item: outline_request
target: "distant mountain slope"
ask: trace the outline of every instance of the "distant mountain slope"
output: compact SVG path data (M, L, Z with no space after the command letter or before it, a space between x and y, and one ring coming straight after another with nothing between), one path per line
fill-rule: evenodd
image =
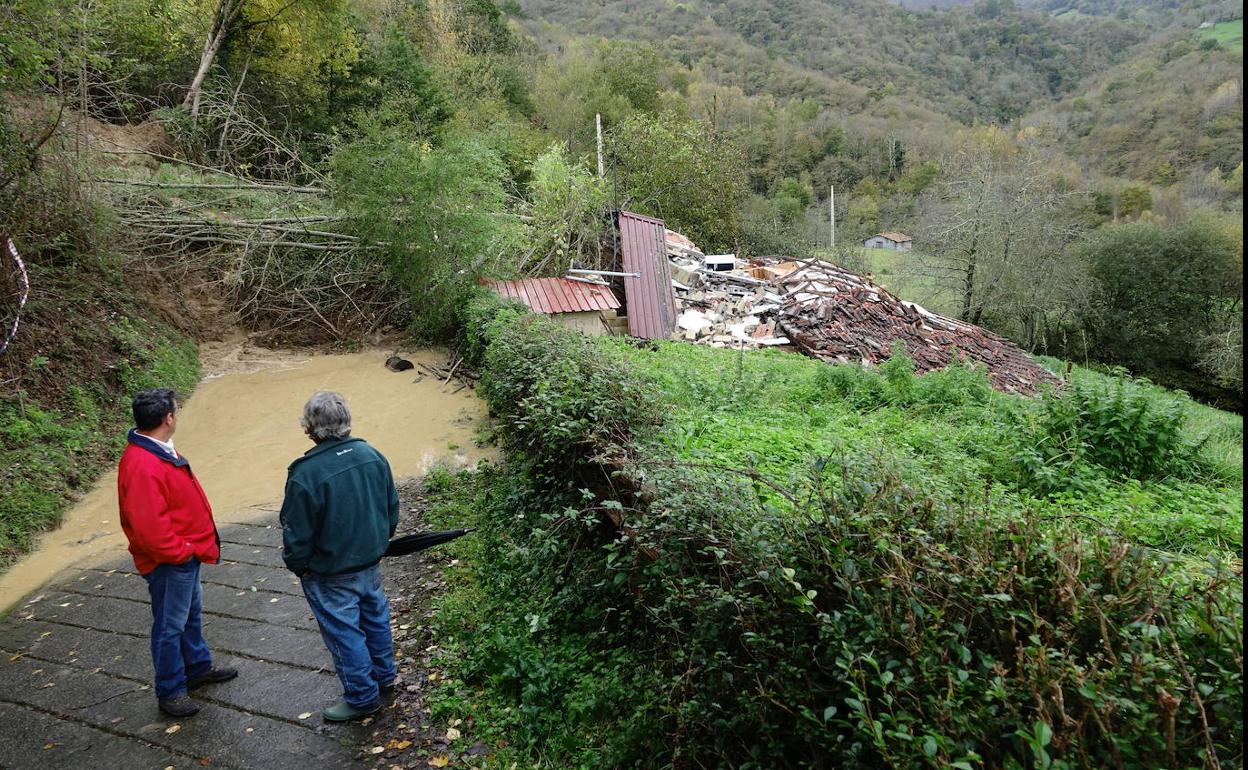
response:
M533 32L549 25L577 34L653 42L682 62L703 67L720 82L739 85L748 92L812 96L832 106L843 100L842 90L896 93L911 103L936 110L962 122L1011 119L1071 93L1083 79L1112 65L1145 36L1141 28L1110 19L1091 19L1077 24L1061 21L1044 12L1019 9L1007 0L981 0L974 9L914 12L879 0L688 0L679 3L668 0L519 0Z
M1026 118L1029 124L1044 126L1057 134L1070 152L1103 173L1140 179L1162 185L1202 176L1217 168L1228 173L1243 161L1243 51L1205 47L1189 36L1147 48L1129 61L1114 67L1091 81L1083 92Z
M1140 23L1155 31L1173 27L1194 29L1204 22L1224 21L1243 17L1243 0L1028 0L1024 4L1060 17L1086 16L1115 18L1120 20Z

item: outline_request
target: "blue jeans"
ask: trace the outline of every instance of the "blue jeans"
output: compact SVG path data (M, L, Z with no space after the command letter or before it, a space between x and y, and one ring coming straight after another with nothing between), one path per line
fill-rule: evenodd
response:
M210 670L212 666L211 654L203 637L201 616L202 592L199 578L200 562L194 557L182 564L162 564L144 577L148 584L153 618L151 633L151 650L155 675L155 691L158 698L165 699L186 693L187 678L198 676Z
M301 580L304 593L314 614L344 690L344 698L349 705L358 708L369 708L379 700L379 685L395 681L396 671L388 601L382 589L379 565L357 571L333 575L305 574Z

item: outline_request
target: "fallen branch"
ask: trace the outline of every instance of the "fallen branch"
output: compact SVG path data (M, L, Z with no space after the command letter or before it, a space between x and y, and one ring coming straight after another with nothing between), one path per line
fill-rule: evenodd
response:
M253 190L310 194L328 194L324 188L270 184L258 184L198 183L151 182L136 180L106 179L94 179L97 183L157 188L162 189L196 189L219 190Z
M15 337L19 328L21 313L28 299L30 288L29 277L24 263L11 238L5 237L4 241L8 251L17 266L21 287L17 306L12 323L4 341L0 346L0 353L4 352Z
M456 370L461 362L463 361L463 357L459 357L454 363L446 379L443 383L442 389L444 390L446 385L448 384L454 375Z
M266 241L224 238L220 237L176 234L164 234L168 239L214 244L265 247L296 248L317 251L348 252L362 247L343 244L319 244L288 241Z

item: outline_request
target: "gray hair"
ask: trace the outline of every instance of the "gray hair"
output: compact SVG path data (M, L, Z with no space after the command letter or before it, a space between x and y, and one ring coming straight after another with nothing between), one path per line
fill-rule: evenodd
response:
M313 394L306 403L300 423L308 435L318 443L326 440L347 438L351 432L351 415L348 405L341 394L328 391L320 391Z

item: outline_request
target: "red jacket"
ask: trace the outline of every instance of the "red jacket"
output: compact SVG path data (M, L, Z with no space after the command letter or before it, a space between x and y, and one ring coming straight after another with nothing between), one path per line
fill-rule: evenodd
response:
M150 439L132 430L119 465L118 488L121 525L129 541L129 548L139 573L148 574L160 564L181 564L194 556L207 563L216 563L220 555L220 541L207 497L185 458L170 456Z

